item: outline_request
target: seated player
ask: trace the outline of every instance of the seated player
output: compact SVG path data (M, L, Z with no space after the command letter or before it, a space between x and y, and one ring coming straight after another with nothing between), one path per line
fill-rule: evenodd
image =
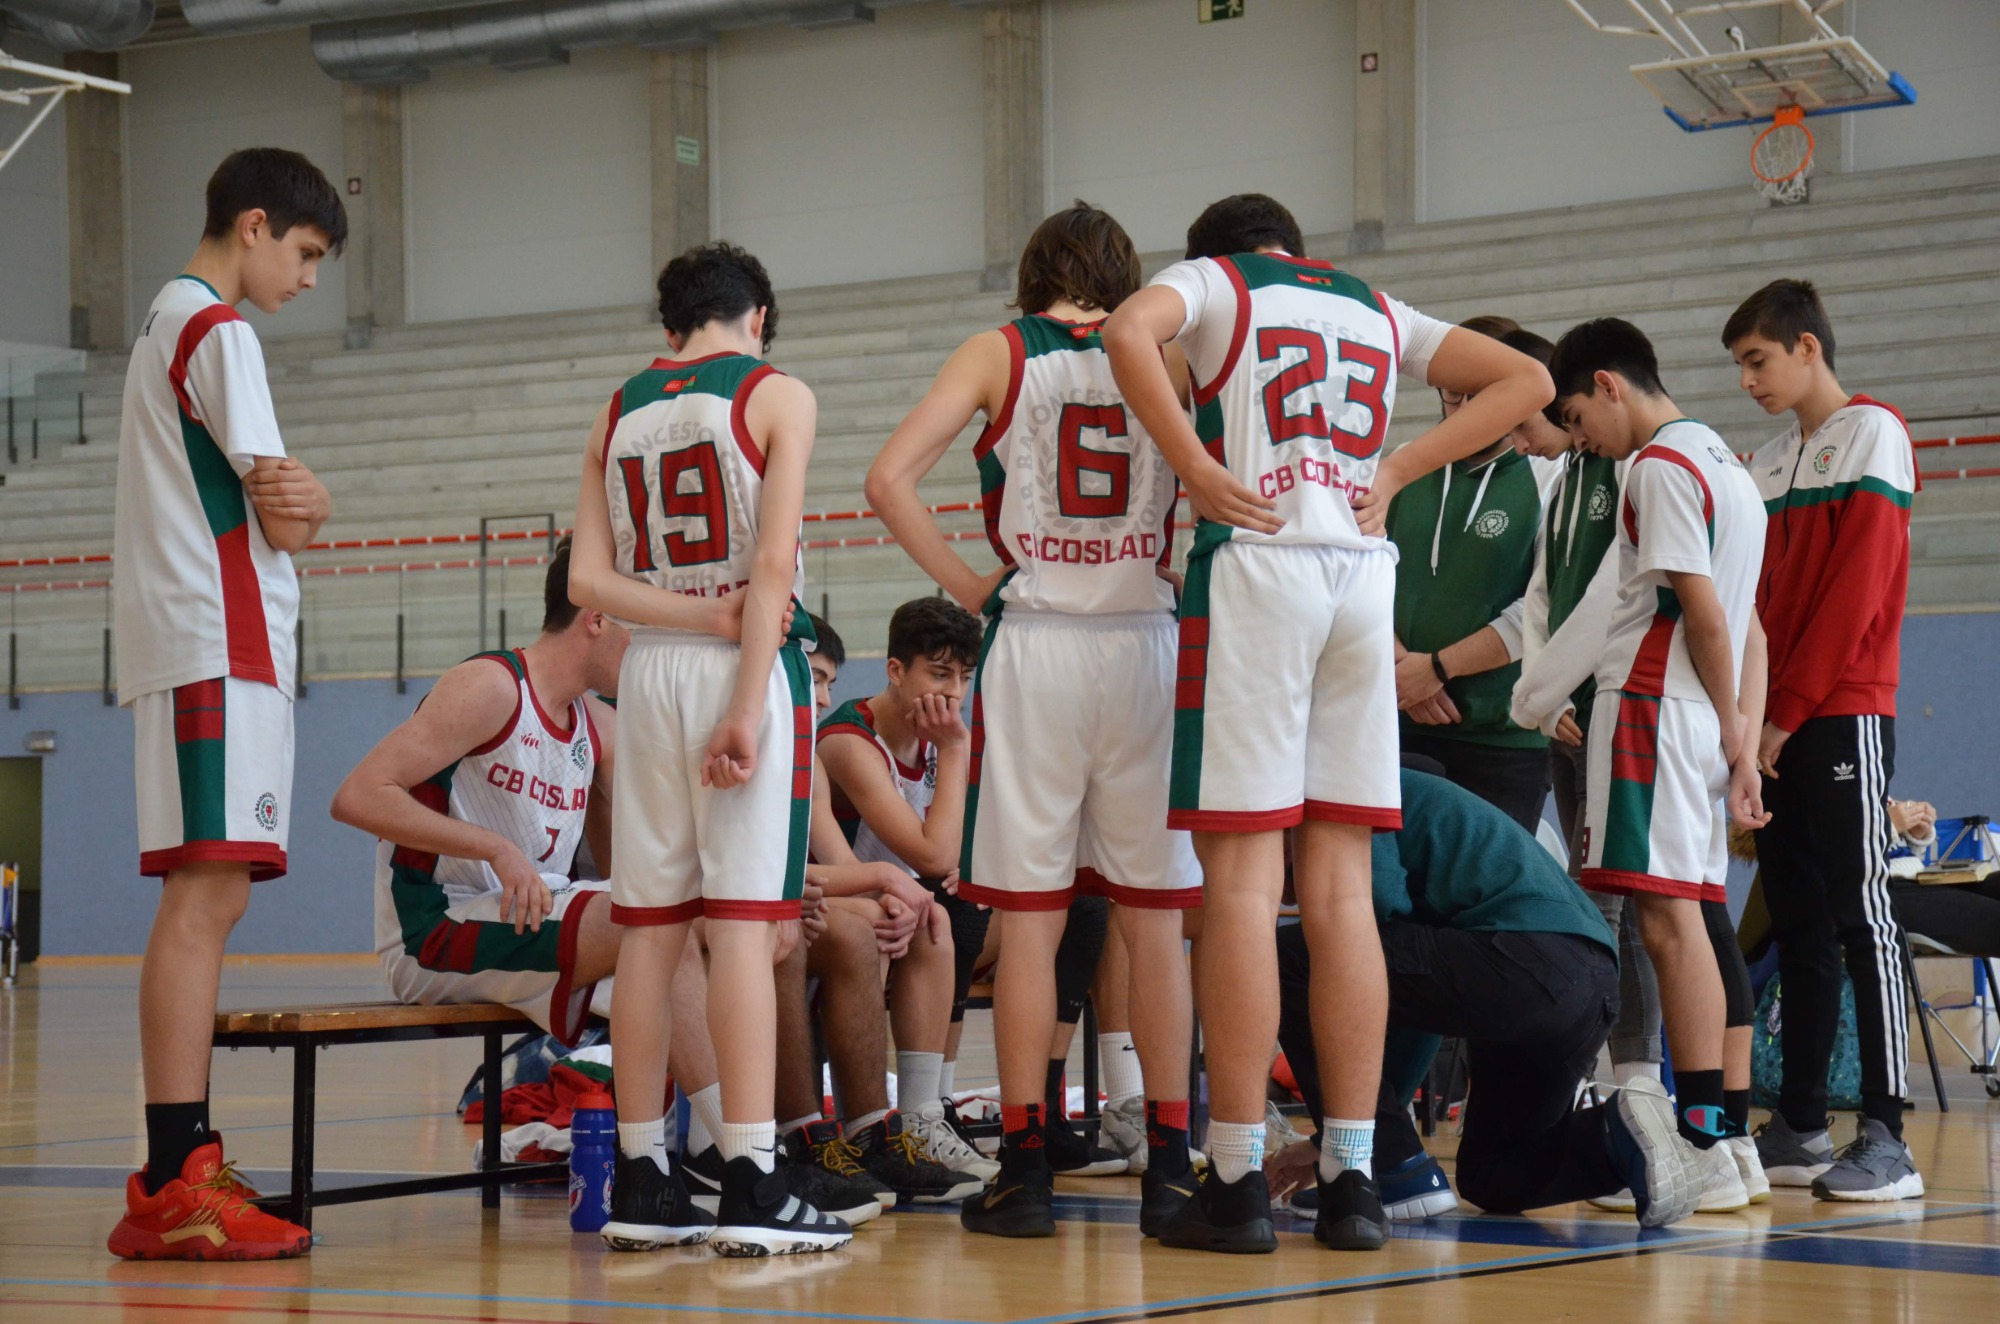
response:
M1390 981L1388 1048L1375 1120L1378 1179L1389 1218L1420 1218L1453 1208L1449 1186L1420 1141L1407 1107L1443 1036L1465 1040L1472 1086L1456 1161L1459 1190L1489 1212L1511 1213L1634 1190L1641 1225L1662 1227L1692 1213L1702 1188L1694 1151L1677 1133L1673 1108L1658 1082L1645 1080L1623 1089L1604 1107L1573 1109L1577 1084L1589 1074L1615 1017L1618 980L1615 938L1596 908L1537 841L1492 805L1438 776L1406 768L1401 774L1404 826L1372 839L1373 902ZM1310 991L1310 958L1302 925L1279 929L1282 1008L1280 1040L1313 1116L1320 1105ZM1305 1141L1266 1160L1275 1190L1310 1182L1317 1147Z
M1074 1132L1047 1107L1062 1075L1047 1054L1058 1017L1056 966L1079 889L1113 896L1131 955L1139 1053L1159 1068L1146 1073L1151 1143L1139 1226L1149 1236L1188 1198L1187 1103L1180 1063L1187 1059L1192 1017L1178 911L1200 903L1199 875L1185 834L1165 831L1175 649L1172 587L1158 574L1171 553L1175 479L1124 405L1099 336L1105 317L1138 288L1142 270L1130 238L1110 215L1080 202L1042 221L1017 266L1016 321L965 341L887 443L868 474L867 496L904 549L963 606L992 617L978 665L972 721L973 796L966 813L959 895L997 910L1001 937L993 996L1003 1122L1002 1167L984 1196L961 1207L966 1228L1001 1236L1053 1236L1054 1146L1074 1144ZM997 571L978 573L943 539L918 487L976 414L988 422L974 449ZM1105 1150L1105 1166L1122 1172L1125 1162Z
M1727 819L1749 827L1765 824L1757 759L1765 696L1765 643L1753 602L1765 535L1763 507L1754 483L1718 434L1681 414L1660 381L1654 349L1637 326L1609 317L1574 326L1558 343L1550 368L1558 393L1549 413L1597 456L1630 460L1611 549L1619 593L1604 627L1584 630L1576 661L1591 657L1597 688L1588 735L1584 887L1633 897L1642 936L1657 973L1683 1134L1703 1155L1706 1211L1738 1207L1769 1191L1748 1126L1752 1005L1748 976L1726 908ZM1573 683L1564 675L1553 682L1562 693Z
M477 655L446 672L412 715L374 746L342 783L331 804L333 818L377 837L376 948L395 997L410 1003L493 1002L516 1007L568 1045L579 1037L595 986L614 970L619 939L602 886L572 883L574 857L588 832L599 871L609 865L610 787L617 714L591 692L614 693L629 632L597 611L580 611L567 597L569 542L564 539L549 562L542 633L525 648Z

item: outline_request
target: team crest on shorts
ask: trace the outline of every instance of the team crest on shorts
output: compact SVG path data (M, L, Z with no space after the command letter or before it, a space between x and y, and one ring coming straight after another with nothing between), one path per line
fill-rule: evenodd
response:
M1493 539L1503 535L1509 525L1509 517L1504 510L1494 509L1481 514L1474 523L1472 531L1481 538Z
M1815 472L1819 474L1827 473L1837 452L1834 444L1827 444L1819 449L1813 457L1812 466Z
M1607 518L1612 514L1613 499L1610 489L1601 483L1593 488L1588 504L1588 519L1595 521Z
M267 792L260 795L255 802L253 813L257 824L267 831L275 831L278 817L277 803L274 794Z
M580 739L571 745L570 752L571 761L579 771L586 770L588 765L587 739Z

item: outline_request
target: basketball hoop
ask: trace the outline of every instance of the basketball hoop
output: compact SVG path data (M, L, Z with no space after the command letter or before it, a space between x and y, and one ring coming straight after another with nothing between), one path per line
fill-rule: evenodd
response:
M1804 202L1808 194L1808 181L1812 170L1814 138L1804 124L1804 110L1799 105L1776 108L1772 124L1754 140L1751 156L1751 167L1758 192L1775 204L1789 205Z
M41 81L27 85L0 86L0 103L29 109L31 113L25 125L8 141L0 140L0 169L4 169L41 124L48 119L67 94L92 89L129 96L130 84L16 59L0 49L0 77L18 75Z

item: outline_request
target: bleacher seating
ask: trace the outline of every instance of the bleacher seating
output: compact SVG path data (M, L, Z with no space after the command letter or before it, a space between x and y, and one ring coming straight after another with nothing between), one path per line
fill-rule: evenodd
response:
M1552 337L1585 316L1628 315L1657 339L1667 384L1680 404L1746 450L1779 429L1742 394L1716 335L1730 309L1760 283L1783 274L1817 281L1838 327L1841 379L1903 408L1917 437L2000 433L2000 157L1815 180L1810 206L1772 209L1746 188L1392 229L1382 251L1342 259L1361 278L1441 317L1503 312ZM614 382L664 349L660 329L640 307L383 328L367 350L345 351L338 336L273 337L266 344L277 411L289 446L326 479L337 511L322 537L348 539L476 531L480 516L549 511L565 526L573 510L582 437ZM822 419L807 508L854 510L867 463L957 342L1006 318L1005 295L980 291L976 273L784 291L775 362L815 387ZM305 664L310 675L386 674L394 665L398 600L408 621L409 671L436 671L477 646L476 576L464 572L308 578ZM86 442L14 464L0 489L0 544L6 557L106 552L111 547L114 455L124 355L94 354L86 378ZM1934 482L1916 504L1913 610L2000 606L2000 478ZM879 650L889 609L930 586L895 547L809 551L808 604L827 604L854 652ZM101 674L104 591L15 594L23 686L93 687ZM511 609L510 643L525 639L539 610L539 569L492 570L493 593ZM311 553L311 567L466 558L471 548ZM924 489L937 502L969 501L978 491L970 457L955 451ZM1434 396L1405 384L1390 441L1399 445L1436 419ZM1923 470L2000 465L2000 445L1919 456ZM0 571L0 582L103 577L104 566ZM880 534L865 521L808 526L813 539ZM1312 240L1316 254L1346 254L1346 234ZM945 515L947 529L976 530L976 515Z

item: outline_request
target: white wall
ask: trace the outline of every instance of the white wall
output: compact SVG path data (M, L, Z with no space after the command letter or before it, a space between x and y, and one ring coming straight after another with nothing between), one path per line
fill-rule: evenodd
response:
M126 109L127 210L131 281L130 325L137 327L162 285L182 270L202 235L205 182L228 152L250 146L278 146L302 152L340 187L344 187L341 91L313 62L305 30L137 49L124 55L124 77L134 88ZM245 303L241 310L263 336L342 329L346 320L345 277L336 261L323 266L318 287L301 295L276 316L266 316Z
M55 346L69 344L69 272L64 109L58 107L0 173L0 311L0 340ZM0 150L24 128L42 103L38 98L33 108L0 104ZM60 58L26 41L13 41L13 55L35 63L60 64Z
M1736 129L1685 135L1665 116L1657 99L1629 73L1629 65L1669 54L1662 44L1596 35L1560 0L1423 0L1426 45L1421 220L1445 220L1747 184L1750 136ZM1597 0L1599 15L1625 14L1623 7Z
M1191 0L1057 0L1052 9L1054 206L1080 197L1117 215L1142 251L1183 248L1187 226L1206 204L1234 192L1263 191L1287 204L1307 234L1348 229L1352 219L1354 8L1350 0L1251 0L1242 19L1198 24Z
M411 319L428 321L644 303L651 288L650 108L647 57L635 50L578 51L569 66L513 73L483 67L443 69L406 93L407 287Z
M1991 0L1849 0L1854 14L1854 33L1884 67L1903 74L1917 88L1918 104L1845 116L1846 132L1853 137L1853 168L1863 170L2000 153L2000 7Z
M983 254L982 20L977 10L930 4L880 11L874 24L817 32L770 28L724 33L717 64L720 236L758 252L780 288L977 269Z

